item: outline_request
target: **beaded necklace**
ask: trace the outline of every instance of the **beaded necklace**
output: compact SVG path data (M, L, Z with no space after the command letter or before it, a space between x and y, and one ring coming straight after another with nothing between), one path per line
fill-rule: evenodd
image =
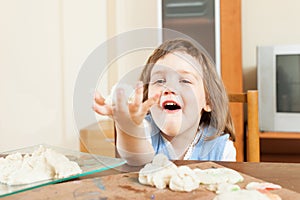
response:
M197 132L192 142L189 146L188 149L185 154L183 158L183 160L189 160L191 157L193 152L196 145L199 141L202 135L203 130L199 127Z
M193 152L196 145L199 141L202 135L203 131L203 129L200 129L200 126L197 130L197 132L193 140L190 144L185 154L184 155L183 160L189 160L191 157ZM168 151L169 155L172 160L177 160L179 159L175 152L175 151L171 143L166 138L162 136L163 139L166 145L166 147Z

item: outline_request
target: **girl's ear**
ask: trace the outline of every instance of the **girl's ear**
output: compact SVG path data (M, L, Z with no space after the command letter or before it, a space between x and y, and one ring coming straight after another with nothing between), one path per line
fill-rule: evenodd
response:
M211 108L209 104L205 104L207 105L203 108L206 112L211 112Z

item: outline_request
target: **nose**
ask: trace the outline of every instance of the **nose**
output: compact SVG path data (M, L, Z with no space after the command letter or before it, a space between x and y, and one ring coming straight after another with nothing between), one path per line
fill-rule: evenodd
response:
M175 95L176 94L175 90L172 89L168 87L167 87L163 90L162 94L165 95L172 95L170 94Z

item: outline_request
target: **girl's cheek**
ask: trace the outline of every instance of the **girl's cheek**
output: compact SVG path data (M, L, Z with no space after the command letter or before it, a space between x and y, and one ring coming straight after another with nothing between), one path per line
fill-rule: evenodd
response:
M148 97L152 97L160 91L158 87L153 86L149 86L148 93Z
M159 85L153 85L148 87L150 88L148 89L150 93L150 90L153 94L154 93L158 91L161 91L163 87Z

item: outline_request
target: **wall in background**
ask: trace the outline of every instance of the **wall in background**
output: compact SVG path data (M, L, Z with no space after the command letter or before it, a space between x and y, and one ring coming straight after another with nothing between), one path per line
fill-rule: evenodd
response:
M0 107L0 151L8 150L46 142L50 144L58 145L78 149L78 130L74 123L72 103L74 84L81 65L91 52L105 40L119 33L142 27L157 27L157 1L149 0L91 0L87 1L57 0L29 0L25 1L12 0L8 1L0 1ZM259 45L300 43L300 29L298 25L300 1L296 0L288 0L284 1L276 0L242 0L242 37L244 89L256 89L256 46ZM142 55L139 60L135 60L136 65L143 63L148 54ZM120 76L123 72L116 67L117 72ZM88 125L89 121L83 122ZM126 58L124 62L129 62Z
M4 151L42 143L62 146L79 150L79 131L75 125L72 106L74 86L80 67L92 51L108 39L120 33L142 27L157 27L157 1L149 0L108 0L91 0L87 1L59 0L30 0L24 1L13 0L9 1L0 1L0 97L0 151ZM137 59L132 56L128 58L123 58L124 62L134 61L138 65L145 62L146 54ZM79 129L89 125L90 121L84 121ZM124 73L116 68L116 72L111 73L112 75ZM94 93L91 91L91 101ZM103 87L106 93L107 88Z
M93 50L106 39L106 1L100 0L79 1L65 0L47 0L43 1L35 0L20 1L16 0L0 1L0 97L0 151L8 150L41 143L45 143L78 149L78 130L74 123L72 103L73 97L74 84L81 65L89 54Z
M108 0L109 14L107 15L108 19L108 39L122 33L135 30L136 29L154 27L158 27L159 22L158 15L158 8L160 4L161 0L142 0L144 1L132 0L121 1L119 0ZM110 88L122 77L129 71L136 67L141 66L145 64L146 60L152 51L147 51L142 49L139 51L129 52L116 60L110 67L109 76L109 82L108 87Z
M300 6L300 1L296 0L288 0L284 1L278 0L242 0L242 50L244 90L251 89L257 89L257 82L256 47L259 45L271 45L294 44L300 44L300 28L299 24L300 14L299 10Z

